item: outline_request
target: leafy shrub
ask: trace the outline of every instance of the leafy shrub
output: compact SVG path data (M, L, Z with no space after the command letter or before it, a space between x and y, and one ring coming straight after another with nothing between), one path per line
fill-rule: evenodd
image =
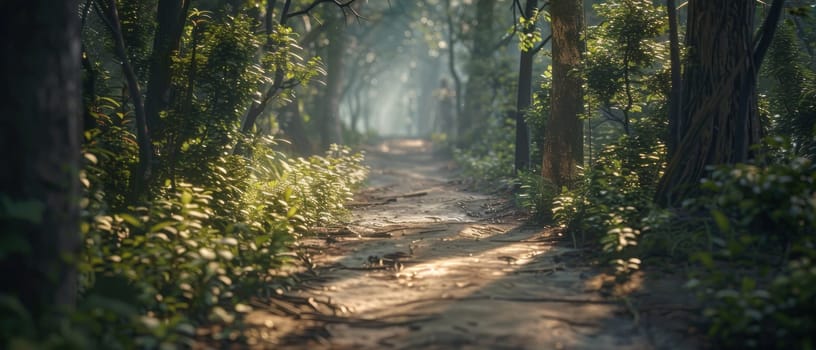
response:
M487 183L502 180L511 179L513 175L514 163L514 123L508 119L505 124L486 127L483 140L465 149L454 149L454 159L462 169L463 175L478 181Z
M623 137L619 143L607 146L598 156L597 160L583 176L583 180L576 188L563 192L554 198L553 215L556 222L570 232L576 245L596 242L601 244L602 251L622 273L636 268L640 261L632 256L631 247L637 246L640 234L645 225L642 219L648 215L653 208L652 201L657 181L662 171L665 148L658 142L646 142L638 137Z
M251 158L227 155L208 165L215 186L201 187L182 182L168 185L159 192L159 197L143 206L115 213L104 202L106 196L96 177L105 174L107 157L85 156L90 161L83 175L88 200L83 201L83 231L86 245L81 265L81 300L64 335L57 336L53 346L62 346L74 338L79 340L71 348L132 348L191 346L195 334L195 327L207 322L239 326L242 314L251 310L246 301L264 288L275 288L280 285L279 268L294 256L294 243L310 226L328 224L341 219L348 213L342 204L349 199L353 188L364 180L367 172L361 154L352 154L347 148L332 146L325 156L291 159L274 150L275 140L261 139L252 144ZM25 316L25 310L15 306L14 300L0 299L0 308ZM22 331L9 338L20 344L31 343L35 333ZM34 347L50 347L38 342ZM228 335L216 334L217 339Z
M552 212L553 201L557 191L556 187L549 181L536 172L522 172L518 175L519 191L517 195L517 200L522 207L527 209L531 214L533 220L540 221L548 220L552 218Z
M816 255L816 166L809 160L795 154L791 145L776 139L766 140L767 151L774 159L762 159L755 163L716 167L702 185L703 196L685 204L685 211L708 212L711 216L712 228L705 233L709 238L709 249L701 249L694 259L701 264L688 285L695 288L705 306L709 334L725 348L811 348L815 345L813 331L816 326L814 307L816 303L816 267L812 264Z

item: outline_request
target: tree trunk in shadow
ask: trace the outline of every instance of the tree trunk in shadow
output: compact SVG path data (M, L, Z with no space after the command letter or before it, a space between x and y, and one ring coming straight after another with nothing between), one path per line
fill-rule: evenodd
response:
M465 84L464 99L464 105L459 125L461 133L457 143L461 146L465 146L480 139L482 132L487 126L491 103L490 98L491 84L489 76L492 69L494 37L495 37L493 8L495 4L495 0L476 0L476 24L473 30L471 58L468 64L468 79Z
M306 156L314 153L314 148L310 140L309 140L300 110L299 102L295 100L286 105L281 112L280 124L285 138L292 143L292 149L296 155Z
M530 164L530 135L528 126L524 117L527 110L530 106L532 101L532 86L533 60L534 52L531 48L521 52L517 90L517 106L515 116L516 127L515 150L515 165L514 170L516 173L528 169ZM528 19L532 18L533 12L537 7L538 0L527 0L525 4L525 12L523 16ZM527 26L522 30L526 34L532 33L535 28L534 26Z
M750 158L750 146L758 142L761 135L761 130L757 107L756 84L757 72L772 38L781 13L783 0L775 0L756 41L754 35L755 3L750 1L710 0L689 1L686 41L689 51L683 79L678 135L679 143L659 184L656 198L657 202L666 205L673 205L698 193L700 180L705 176L707 167L711 165L745 162Z
M0 158L5 169L0 174L0 226L4 241L0 258L0 271L6 281L0 288L0 294L10 295L19 299L37 324L60 308L70 309L75 303L78 284L76 266L68 261L76 261L81 248L79 221L79 200L81 195L79 181L81 127L82 117L81 74L78 1L22 0L5 0L0 5L0 33L4 39L5 52L0 71L5 81L1 91L4 100L0 107Z
M326 63L327 67L326 86L320 116L320 124L321 146L325 149L332 144L343 144L340 116L340 100L343 76L344 65L343 58L346 46L345 29L345 23L343 17L337 14L332 14L330 19L329 28L327 33L329 42L327 50Z
M171 73L172 58L173 52L178 51L191 0L159 0L157 12L157 26L150 61L149 74L145 102L145 109L148 126L154 133L157 138L161 138L162 132L160 113L170 105Z

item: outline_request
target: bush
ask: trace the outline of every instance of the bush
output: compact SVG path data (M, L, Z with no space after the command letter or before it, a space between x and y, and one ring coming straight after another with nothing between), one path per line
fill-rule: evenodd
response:
M529 211L533 220L541 222L552 219L552 210L554 197L557 193L556 187L548 180L544 178L536 172L521 172L518 177L519 190L517 196L517 201L521 206Z
M262 139L251 145L251 157L224 155L208 166L214 186L202 187L182 182L161 189L158 198L141 207L134 207L124 212L112 213L104 201L106 196L97 178L107 166L94 155L85 156L91 161L83 177L88 199L83 202L83 231L86 245L81 265L81 301L63 335L56 334L55 346L77 343L74 348L152 348L192 344L196 326L210 322L227 325L225 333L213 335L220 340L240 325L241 315L251 310L247 300L265 288L273 290L281 285L279 268L293 257L294 242L312 226L336 222L348 214L342 204L349 199L353 188L364 180L366 173L362 154L353 154L346 148L333 146L325 156L291 159L274 150L274 140ZM20 331L5 339L39 348L50 344L34 342L36 325L28 325L29 332ZM0 298L0 309L26 315L14 301Z
M553 216L559 225L567 229L572 235L576 245L591 242L599 242L602 246L602 251L609 256L618 267L628 271L636 261L625 257L624 250L637 245L640 233L644 226L642 219L653 209L652 200L657 180L663 169L664 148L660 143L646 142L637 137L623 137L619 144L613 144L606 147L601 151L591 169L584 174L583 181L572 190L562 192L554 199Z
M796 155L791 145L776 139L766 140L768 157L752 164L742 164L716 167L702 185L703 195L696 200L685 203L684 211L710 213L711 228L704 233L709 238L708 247L701 247L694 259L700 264L689 283L697 292L705 307L709 335L723 347L734 348L812 348L815 344L816 316L816 267L813 263L816 253L816 167L810 160Z
M504 125L489 126L485 128L484 139L466 149L454 149L454 159L460 166L464 175L478 182L488 183L511 179L513 175L514 163L514 123L508 119Z

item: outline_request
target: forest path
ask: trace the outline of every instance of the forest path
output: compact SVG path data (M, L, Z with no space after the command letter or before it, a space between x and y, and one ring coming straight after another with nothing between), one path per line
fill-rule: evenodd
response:
M256 306L267 306L249 315L247 322L257 326L248 332L250 343L259 348L330 349L613 349L696 348L683 317L664 316L679 312L661 291L639 292L643 295L652 295L651 306L639 305L639 310L615 297L604 286L611 278L585 263L579 251L567 247L552 229L524 225L508 199L462 190L447 162L433 157L426 142L418 140L389 140L367 151L367 161L372 170L367 186L355 198L352 221L343 227L327 228L323 235L303 242L311 254L312 269L303 273L298 287L270 300L259 301ZM663 283L665 290L677 290L677 285ZM641 277L632 284L640 288ZM649 316L660 313L659 321Z

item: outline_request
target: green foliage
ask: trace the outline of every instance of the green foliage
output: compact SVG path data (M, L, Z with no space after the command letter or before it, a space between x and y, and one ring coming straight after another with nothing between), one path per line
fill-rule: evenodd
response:
M484 128L483 140L465 149L453 149L454 160L462 167L463 175L476 181L486 183L509 179L513 176L512 172L514 167L514 124L509 118L503 125L494 125Z
M813 263L815 249L812 244L806 248L801 248L808 254L788 262L771 276L747 272L743 270L735 270L731 267L724 268L719 264L712 263L709 255L700 255L700 261L708 261L705 272L699 279L691 279L687 285L698 290L701 300L707 305L703 313L708 321L708 334L723 348L741 349L748 348L804 349L813 348L815 342L813 330L816 326L814 299L816 295L816 267Z
M518 20L519 21L518 26L521 28L517 28L516 32L518 36L519 44L519 49L522 51L529 51L535 48L538 43L542 41L542 36L540 28L536 26L536 23L540 17L544 17L545 13L535 9L529 18L521 15Z
M699 198L687 201L683 208L689 212L710 213L709 228L702 233L708 238L707 246L697 247L698 252L692 255L699 265L688 285L697 291L705 307L709 335L727 348L809 348L814 346L813 330L816 325L813 300L816 296L816 268L813 264L816 251L816 168L811 161L796 154L791 144L777 139L770 139L765 142L769 156L754 163L716 167L702 185L703 195Z
M651 119L664 120L664 114L655 111L662 109L665 104L669 89L667 63L667 43L659 37L666 32L667 24L663 9L654 5L652 1L638 0L616 0L594 5L595 11L605 20L588 30L587 51L584 56L582 72L585 78L588 89L588 95L591 106L597 104L602 113L598 125L607 122L612 122L621 127L626 134L631 134L633 126L638 123L656 123Z
M763 70L773 83L769 92L770 111L774 116L771 123L773 132L779 135L784 135L791 138L795 146L804 155L816 160L816 143L813 138L816 133L816 90L816 74L808 65L800 48L793 22L783 22L779 27L767 56L767 64L763 64Z
M665 147L655 140L636 137L623 137L619 144L610 145L604 148L591 168L584 172L583 180L575 189L564 191L555 198L553 206L553 216L557 223L571 233L576 244L584 244L590 242L600 242L602 251L623 271L628 271L636 267L638 261L627 255L632 253L630 248L636 246L641 232L645 226L642 220L653 209L652 200L658 179L664 169Z
M549 181L536 172L521 172L518 176L519 190L517 196L517 200L521 207L527 209L530 213L534 221L542 222L552 219L552 211L553 201L557 192L557 188Z
M105 201L107 188L99 185L110 167L106 162L117 162L114 157L86 153L87 165L82 177L87 196L83 203L83 232L86 244L81 264L81 300L67 327L86 343L68 348L148 348L192 345L195 327L207 321L227 325L225 332L240 326L241 315L253 309L247 305L249 298L259 292L269 293L284 282L277 269L293 258L296 240L311 227L337 222L348 214L342 203L349 200L353 188L364 180L367 172L361 154L353 154L346 148L332 146L325 156L313 156L307 159L291 159L274 149L276 144L273 139L263 138L250 143L252 157L223 156L207 166L206 172L215 179L208 188L180 182L162 187L159 197L142 207L132 207L123 211L112 211ZM23 331L3 338L21 344L32 341L34 325L23 326ZM23 313L10 298L1 308ZM56 334L57 340L68 342L68 336ZM95 137L88 144L99 145ZM217 339L227 333L214 335Z
M668 27L663 10L650 1L636 0L616 0L603 2L593 6L602 21L587 31L587 50L584 56L582 72L586 82L589 126L589 168L583 170L582 180L572 189L562 191L553 201L553 218L572 235L575 245L598 244L604 258L609 259L621 273L638 269L639 263L641 234L649 228L649 220L656 211L652 202L657 183L665 166L665 150L663 139L665 132L665 105L669 88L666 59L666 43L662 36Z

